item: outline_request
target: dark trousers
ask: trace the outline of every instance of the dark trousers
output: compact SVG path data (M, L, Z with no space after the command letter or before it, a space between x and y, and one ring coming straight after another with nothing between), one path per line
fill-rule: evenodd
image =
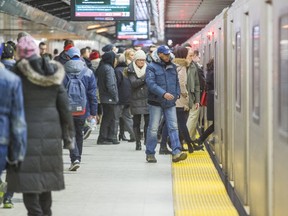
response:
M188 111L184 111L184 108L176 108L177 120L178 127L179 131L179 135L184 138L185 142L189 144L190 143L192 143L186 123L187 123L187 121L189 113ZM164 125L162 133L162 139L160 145L162 147L166 147L167 140L168 134L168 130L165 123L164 124Z
M51 216L52 214L51 208L52 204L52 196L51 192L44 192L39 194L35 193L23 193L23 201L26 208L28 212L28 216Z
M200 141L203 142L207 139L208 136L214 132L214 121L201 135L199 138Z
M85 121L85 119L75 118L74 119L75 135L75 148L72 150L70 150L70 157L72 164L75 160L79 160L79 162L81 162L81 158L83 146L83 132L82 132L84 127Z
M102 103L103 113L100 128L98 140L105 140L110 139L117 140L118 128L119 124L120 112L119 106L114 104L108 104Z
M137 114L133 115L133 127L135 135L136 141L136 142L140 142L140 134L141 118L142 114ZM144 139L146 139L147 130L149 123L149 114L145 114L143 115L144 117Z

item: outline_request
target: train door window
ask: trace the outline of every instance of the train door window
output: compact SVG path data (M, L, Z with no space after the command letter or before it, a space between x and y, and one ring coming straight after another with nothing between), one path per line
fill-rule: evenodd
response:
M217 40L214 45L214 81L215 97L217 100L218 96L218 80L219 76L218 71L218 63L217 48L218 48L217 45Z
M279 123L281 134L282 134L286 137L288 137L288 87L288 15L284 16L280 19L280 28L279 53L280 58L279 59L279 83L279 100L278 98L279 104Z
M239 113L241 110L241 38L240 31L236 33L236 109Z
M253 27L252 38L252 87L252 117L254 122L259 124L260 120L260 28L258 25Z

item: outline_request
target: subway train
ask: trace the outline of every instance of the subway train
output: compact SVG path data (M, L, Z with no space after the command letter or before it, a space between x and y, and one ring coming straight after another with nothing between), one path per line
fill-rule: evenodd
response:
M188 40L192 47L200 51L202 64L205 66L210 58L214 57L215 87L214 99L215 103L215 119L214 144L209 145L215 155L215 159L225 177L226 183L230 185L240 204L249 216L281 216L288 215L288 170L286 166L288 162L288 0L237 0L230 7L225 9L203 29Z

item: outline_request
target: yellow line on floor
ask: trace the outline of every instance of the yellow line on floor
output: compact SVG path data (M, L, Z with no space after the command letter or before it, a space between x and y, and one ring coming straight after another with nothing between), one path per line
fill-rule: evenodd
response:
M196 151L188 156L186 160L182 162L172 164L173 186L174 206L175 216L237 216L238 214L227 193L224 185L206 149L205 151Z

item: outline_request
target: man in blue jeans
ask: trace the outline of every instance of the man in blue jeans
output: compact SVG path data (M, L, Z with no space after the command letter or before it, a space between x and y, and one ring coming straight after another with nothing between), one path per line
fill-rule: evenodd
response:
M171 62L172 58L171 52L168 46L162 45L156 50L152 54L152 62L147 66L146 73L146 81L148 88L148 96L149 112L150 116L149 123L146 140L146 159L148 163L156 163L157 161L155 157L155 150L157 143L157 133L159 124L162 114L164 114L166 120L166 124L168 129L168 133L170 138L172 151L172 162L178 162L187 158L187 154L182 152L181 151L181 144L179 139L179 135L177 121L176 110L176 106L175 102L180 96L180 90L178 77L175 65Z
M3 171L6 167L6 163L8 162L8 166L12 169L18 169L25 156L27 143L27 131L25 118L24 113L22 85L20 78L11 72L6 69L4 65L0 62L0 129L0 178ZM5 191L0 191L0 203L1 205L3 195ZM3 50L3 44L0 43L0 58ZM0 180L0 190L4 188L4 183Z

